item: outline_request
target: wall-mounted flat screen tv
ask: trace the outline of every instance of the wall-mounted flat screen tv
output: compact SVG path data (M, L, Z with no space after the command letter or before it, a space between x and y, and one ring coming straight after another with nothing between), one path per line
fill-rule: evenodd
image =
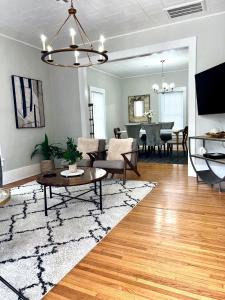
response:
M225 85L225 63L216 66L212 68L202 72L195 75L196 88L197 100L198 110L198 114L201 115L214 114L225 113L225 91L224 93Z

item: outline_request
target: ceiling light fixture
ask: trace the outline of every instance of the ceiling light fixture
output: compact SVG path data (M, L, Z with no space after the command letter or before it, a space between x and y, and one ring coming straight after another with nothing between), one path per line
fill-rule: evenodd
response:
M171 83L169 84L165 81L164 66L165 60L162 60L160 61L162 65L161 78L161 90L159 86L159 85L155 83L155 84L152 85L152 87L155 93L159 94L162 93L171 92L173 91L175 87L175 83Z
M93 45L89 39L84 29L81 24L76 15L77 11L73 5L73 0L70 0L71 5L68 11L68 15L66 19L48 44L46 43L47 39L46 35L41 34L42 48L42 54L41 58L43 62L54 66L78 68L79 67L87 67L95 65L102 64L108 61L108 57L107 52L104 47L105 38L102 34L99 39L100 44L98 49L95 49ZM55 42L65 25L71 18L75 21L75 26L76 30L73 28L70 29L71 44L63 48L53 48L53 42ZM69 58L73 61L69 64L65 64L57 61L57 54L69 53L74 54ZM77 33L79 34L81 45L77 45L76 42L77 38L76 37ZM79 63L79 56L82 56L82 61L81 59Z

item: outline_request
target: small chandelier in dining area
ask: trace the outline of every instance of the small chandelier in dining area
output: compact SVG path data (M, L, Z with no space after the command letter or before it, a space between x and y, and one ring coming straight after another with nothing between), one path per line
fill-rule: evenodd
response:
M173 91L175 87L175 83L172 83L174 82L168 84L165 80L164 67L165 60L162 60L160 61L162 65L161 78L161 87L157 84L156 83L152 85L152 87L155 93L159 94L161 93L163 94L167 92L171 92Z
M42 47L42 54L41 58L43 62L54 66L65 67L73 67L71 68L86 67L102 64L108 61L107 51L105 50L104 45L105 39L103 35L100 36L98 49L95 49L92 43L88 37L83 27L77 17L77 9L74 7L73 2L75 0L69 0L71 4L68 12L68 16L52 38L47 43L47 37L43 34L41 35ZM54 48L54 45L62 31L67 22L72 19L74 26L70 28L70 41L68 37L68 43L65 47L59 48ZM77 44L77 37L79 37L80 45ZM69 63L64 63L65 60L69 61ZM68 2L68 0L63 0L64 2Z

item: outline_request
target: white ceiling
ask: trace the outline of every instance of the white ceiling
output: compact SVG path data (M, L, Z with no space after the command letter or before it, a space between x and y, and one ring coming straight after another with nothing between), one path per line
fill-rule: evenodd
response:
M206 4L206 11L183 17L177 18L174 20L170 19L167 14L163 9L175 5L183 3L187 3L194 0L75 0L75 5L78 9L78 16L82 24L86 30L91 40L97 40L100 34L104 34L106 38L112 36L159 25L171 23L176 21L210 14L218 12L225 11L225 0L205 0ZM67 14L68 4L65 4L62 0L58 2L55 0L0 0L0 33L4 34L33 45L40 46L39 37L41 33L45 33L49 37L55 33L56 29L64 20ZM65 38L64 43L69 37L67 31L63 34Z
M160 61L165 59L164 68L164 72L171 72L188 69L188 48L178 48L180 49L175 49L152 54L148 56L140 57L119 61L111 62L101 65L94 67L103 71L120 78L134 77L135 76L149 75L157 73L161 73L161 69L162 65Z

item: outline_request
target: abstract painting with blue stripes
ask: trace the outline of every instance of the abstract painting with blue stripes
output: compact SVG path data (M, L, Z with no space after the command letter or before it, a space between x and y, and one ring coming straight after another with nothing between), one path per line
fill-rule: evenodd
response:
M43 98L42 81L18 76L12 75L12 81L14 101L15 112L16 122L16 128L36 128L45 127L44 106L43 102Z

